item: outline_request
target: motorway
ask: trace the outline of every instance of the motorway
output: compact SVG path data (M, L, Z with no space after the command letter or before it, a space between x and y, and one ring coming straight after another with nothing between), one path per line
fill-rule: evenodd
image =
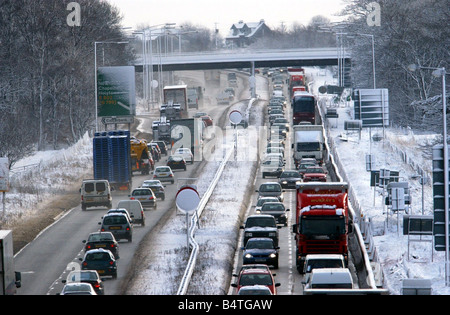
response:
M82 241L87 239L89 233L98 231L101 218L107 211L105 207L89 208L85 211L81 211L81 207L77 206L66 213L53 224L39 234L34 241L26 246L15 258L15 269L22 271L22 287L18 291L18 295L54 295L60 293L63 287L61 280L65 279L68 272L81 267L79 259L84 255L84 245ZM118 275L116 280L107 279L104 283L106 294L111 295L120 294L122 283L128 273L128 269L135 253L139 248L140 243L155 227L161 221L175 209L175 195L178 190L176 181L174 185L166 184L166 201L157 200L157 209L145 210L146 226L134 225L133 240L130 244L125 240L119 241L120 255L118 262ZM215 124L225 124L227 120L222 116L229 106L206 104L205 108L199 108L199 110L206 110L214 119ZM188 163L186 171L174 170L175 178L194 178L202 162L194 162L193 166ZM145 179L150 179L152 175L141 175L136 173L133 178L133 188L138 187ZM113 208L120 200L128 199L128 193L113 192ZM151 125L151 117L146 116L145 120L139 128L148 129ZM163 157L156 165L165 165L167 157ZM215 95L215 89L210 95ZM196 111L192 110L191 114Z

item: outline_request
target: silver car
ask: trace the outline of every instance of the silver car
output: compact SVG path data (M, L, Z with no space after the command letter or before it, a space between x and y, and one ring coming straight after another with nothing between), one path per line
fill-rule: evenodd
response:
M157 166L153 172L153 179L158 180L159 180L162 182L171 182L171 184L174 184L174 175L170 167L168 166Z

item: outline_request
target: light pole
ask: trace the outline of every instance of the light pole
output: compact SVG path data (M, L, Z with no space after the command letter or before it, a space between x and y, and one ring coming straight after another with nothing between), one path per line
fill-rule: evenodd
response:
M95 58L94 62L95 82L95 128L96 126L95 131L98 132L98 89L97 91L98 85L97 65L97 44L128 44L128 42L120 41L114 42L116 41L101 41L99 42L94 42L94 50Z
M408 70L413 72L419 69L424 69L433 70L432 75L436 77L442 77L442 93L443 115L443 143L444 175L444 203L445 225L445 280L446 286L450 286L449 243L449 161L447 137L446 100L446 75L447 75L445 67L440 68L430 67L424 67L413 64L408 66Z

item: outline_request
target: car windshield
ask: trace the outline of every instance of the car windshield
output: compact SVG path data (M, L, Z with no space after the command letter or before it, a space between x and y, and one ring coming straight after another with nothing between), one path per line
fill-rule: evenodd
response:
M281 203L266 203L262 206L261 211L284 211L285 209L284 205Z
M296 177L300 177L300 176L298 172L283 172L280 177L283 178Z
M126 224L127 222L127 220L125 216L119 215L121 216L108 216L104 218L103 224L106 225L122 224Z
M108 241L113 239L112 234L108 233L99 233L97 234L91 234L88 239L88 243L89 242L103 241L108 240Z
M264 217L260 216L262 217L257 217L249 218L246 222L246 228L257 227L276 227L276 225L275 221L273 217Z
M308 173L324 173L324 170L321 168L307 168L306 171Z
M261 192L281 192L281 186L278 184L262 184L259 190Z
M240 283L238 283L242 286L251 285L266 285L268 286L273 284L272 279L272 277L268 274L245 274L240 277Z
M247 242L246 249L274 249L273 242L272 240L250 240Z

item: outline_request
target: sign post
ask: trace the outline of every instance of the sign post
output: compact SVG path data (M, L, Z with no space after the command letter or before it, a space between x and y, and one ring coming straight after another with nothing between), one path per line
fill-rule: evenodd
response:
M177 207L182 213L186 214L186 224L187 244L187 248L189 252L189 214L196 212L197 209L200 202L200 198L197 190L189 186L185 186L179 190L176 196L176 203Z
M234 110L230 113L229 118L229 119L232 125L234 125L235 131L235 143L234 147L235 151L234 153L235 161L237 157L237 126L242 120L242 115L239 110Z

